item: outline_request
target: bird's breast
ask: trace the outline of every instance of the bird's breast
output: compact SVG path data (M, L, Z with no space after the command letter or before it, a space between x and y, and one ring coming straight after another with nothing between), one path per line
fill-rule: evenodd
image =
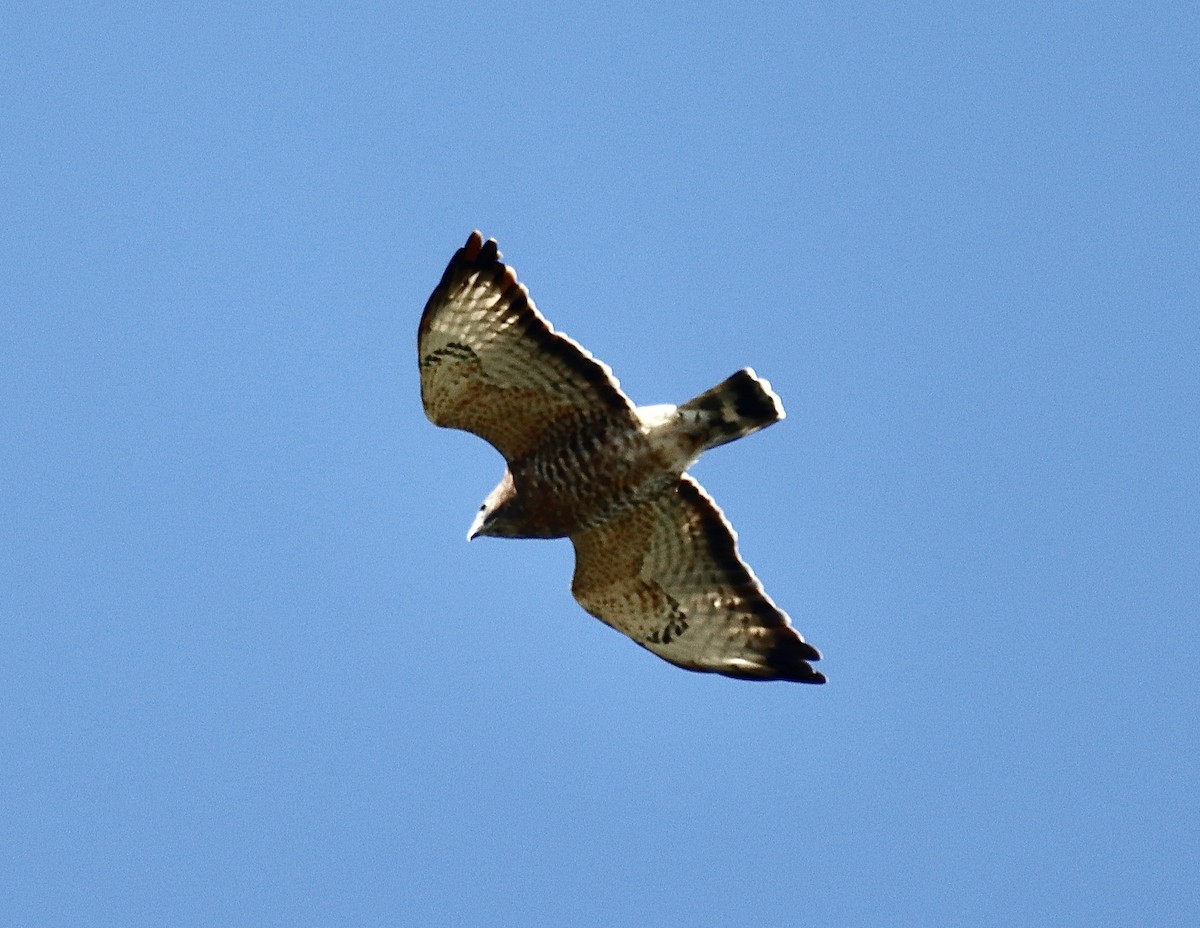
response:
M648 492L677 478L674 468L643 430L600 420L574 430L511 465L515 486L531 525L541 537L569 536L582 527L602 521L613 513L625 509Z

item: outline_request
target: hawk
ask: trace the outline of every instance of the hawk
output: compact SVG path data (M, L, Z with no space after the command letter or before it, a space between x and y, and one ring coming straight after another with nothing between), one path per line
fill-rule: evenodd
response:
M572 594L586 611L664 659L683 668L743 679L824 683L826 678L809 664L821 655L798 634L738 553L735 532L702 486L685 472L704 451L757 431L785 418L783 407L767 382L747 368L682 405L633 406L608 367L546 321L501 255L495 242L475 231L454 255L424 308L417 337L423 408L434 425L470 431L493 445L508 463L502 479L481 506L467 537L571 538L576 555Z

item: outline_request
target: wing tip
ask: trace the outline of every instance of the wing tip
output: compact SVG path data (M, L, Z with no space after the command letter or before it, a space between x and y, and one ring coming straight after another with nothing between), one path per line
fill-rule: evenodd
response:
M762 663L743 662L715 667L711 666L699 667L679 664L687 669L711 672L739 680L755 682L792 682L819 685L827 683L825 675L803 660L791 658L785 661L768 660Z
M799 668L794 668L791 672L779 676L773 679L789 682L795 682L818 685L822 685L826 683L827 679L823 673L806 664L802 664Z
M472 231L463 247L464 255L468 261L473 261L477 259L482 249L484 241L482 234L478 229Z
M471 232L459 254L464 261L471 264L488 264L502 261L502 255L498 248L497 239L491 238L485 240L482 233L477 229Z
M821 660L822 656L819 650L806 641L799 637L797 632L798 644L798 648L794 649L799 657L805 660L812 661Z
M807 642L793 629L788 628L791 634L778 637L775 646L767 656L766 665L775 675L774 679L813 684L823 684L827 682L824 674L812 667L809 662L822 659L819 650Z
M511 271L500 262L501 255L495 239L488 239L485 243L482 233L478 230L473 230L462 247L456 251L444 270L442 277L427 301L418 328L418 339L422 338L430 328L433 313L441 300L446 298L455 280L470 268L483 269L488 266L498 265L504 271Z
M753 678L769 682L775 681L784 682L792 682L819 685L824 685L828 681L825 675L804 661L795 661L783 666L770 666L760 675Z
M813 667L809 661L821 660L821 653L807 642L789 625L776 635L770 648L758 656L753 662L745 661L731 673L729 669L718 671L742 679L822 684L827 682L825 675Z

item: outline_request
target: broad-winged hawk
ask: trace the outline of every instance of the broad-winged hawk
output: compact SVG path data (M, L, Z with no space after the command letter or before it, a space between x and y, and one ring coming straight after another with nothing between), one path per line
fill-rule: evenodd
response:
M426 304L419 326L418 353L423 406L433 424L471 431L496 447L508 463L502 480L481 507L468 537L571 538L577 555L572 594L588 612L666 660L683 668L745 679L823 683L826 678L809 664L821 655L798 634L739 555L734 531L710 496L685 471L703 451L752 433L784 418L783 406L766 381L747 368L681 406L634 407L608 368L547 323L501 256L496 242L474 231L454 256Z

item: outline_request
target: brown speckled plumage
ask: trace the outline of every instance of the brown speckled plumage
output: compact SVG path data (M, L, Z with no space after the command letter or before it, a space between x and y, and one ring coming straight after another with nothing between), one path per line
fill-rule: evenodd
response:
M736 536L718 507L686 470L702 451L750 433L783 418L783 409L767 383L746 369L680 407L633 407L609 369L572 340L551 329L501 256L495 243L474 232L451 260L419 323L418 350L422 397L427 416L437 425L471 431L498 448L508 465L504 478L485 502L471 533L509 537L570 537L577 553L572 592L585 610L667 660L684 668L741 678L821 683L826 679L809 664L821 655L800 637L737 553Z

